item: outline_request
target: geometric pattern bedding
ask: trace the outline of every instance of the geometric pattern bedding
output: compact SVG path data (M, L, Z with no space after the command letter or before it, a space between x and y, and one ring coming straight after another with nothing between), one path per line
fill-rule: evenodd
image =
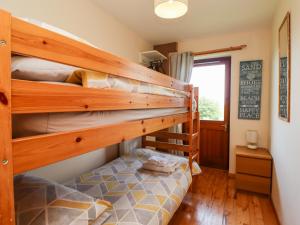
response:
M106 210L111 207L111 203L101 200L97 200L92 197L78 191L57 183L46 180L42 178L25 175L19 175L14 178L15 200L16 222L17 225L87 225L100 223L102 219L107 219L109 215L108 213L102 213Z
M130 152L127 152L119 158L99 168L71 180L65 184L70 187L78 190L99 199L103 199L112 202L111 217L103 224L108 225L167 225L173 215L182 201L191 183L192 179L190 169L188 165L188 160L182 157L162 153L147 149L135 149ZM159 155L166 158L177 159L181 165L173 174L164 174L157 172L148 171L141 169L142 163L152 155Z

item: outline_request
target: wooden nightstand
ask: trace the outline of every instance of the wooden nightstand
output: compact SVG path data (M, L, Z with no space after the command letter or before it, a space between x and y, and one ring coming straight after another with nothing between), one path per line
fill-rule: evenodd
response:
M241 190L245 190L260 193L267 194L269 195L271 191L272 171L272 157L268 150L259 148L255 150L248 149L247 147L241 146L236 146L235 150L236 156L236 188Z

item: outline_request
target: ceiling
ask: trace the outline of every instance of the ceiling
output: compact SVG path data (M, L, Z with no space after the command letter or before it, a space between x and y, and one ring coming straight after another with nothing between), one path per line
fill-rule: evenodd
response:
M196 38L204 35L252 29L261 26L267 26L271 24L272 16L277 4L277 0L189 0L189 12L184 16L177 19L169 20L158 18L154 13L153 4L153 0L93 0L103 9L115 17L121 22L137 33L146 40L154 44L164 43L168 42L177 41L188 38Z

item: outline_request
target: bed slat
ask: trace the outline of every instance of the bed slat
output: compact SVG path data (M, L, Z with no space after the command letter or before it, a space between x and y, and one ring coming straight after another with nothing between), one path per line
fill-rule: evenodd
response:
M37 57L61 63L75 66L86 69L103 72L127 78L132 79L179 90L185 90L186 86L185 83L135 63L129 61L85 44L71 39L16 18L12 16L12 51L18 54Z
M184 133L173 133L165 131L158 131L153 133L148 135L148 136L152 136L160 138L169 139L177 139L181 140L188 141L189 137L188 134Z
M104 147L137 137L151 133L158 130L162 129L181 123L188 121L188 113L174 115L154 118L150 119L125 122L114 125L105 126L89 129L83 129L78 131L64 132L17 139L13 139L13 147L14 173L20 173L66 159L92 151L98 148Z
M186 152L190 152L190 145L185 145L173 144L164 142L156 141L151 141L145 140L144 143L145 146L153 147L170 151L171 150L181 151Z
M12 112L16 114L25 113L59 112L90 111L94 111L136 109L172 108L188 107L188 98L163 96L150 94L131 93L122 91L87 88L61 85L18 80L12 80Z

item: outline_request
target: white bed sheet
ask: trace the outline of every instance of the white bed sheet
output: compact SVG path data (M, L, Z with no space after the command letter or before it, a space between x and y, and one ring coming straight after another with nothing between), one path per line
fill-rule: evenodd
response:
M152 118L162 116L178 114L187 112L187 108L169 108L165 109L158 109L136 110L103 111L89 112L61 113L53 113L33 114L13 115L13 138L22 137L43 134L51 133L74 130L99 126L104 125L108 125L115 124L127 121L131 121L135 120Z

